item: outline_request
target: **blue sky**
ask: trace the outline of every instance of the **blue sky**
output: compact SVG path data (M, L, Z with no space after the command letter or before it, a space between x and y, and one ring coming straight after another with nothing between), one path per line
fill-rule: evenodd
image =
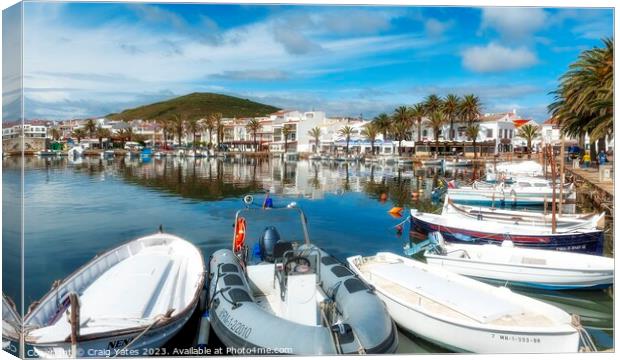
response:
M281 6L91 3L26 3L24 19L24 87L26 118L66 119L101 115L195 91L216 92L240 96L284 108L325 110L330 115L360 115L369 118L404 104L411 105L433 92L440 95L474 93L481 97L485 112L517 110L523 116L543 121L558 78L576 58L581 50L600 45L600 37L613 35L613 11L604 9L491 8L368 6Z

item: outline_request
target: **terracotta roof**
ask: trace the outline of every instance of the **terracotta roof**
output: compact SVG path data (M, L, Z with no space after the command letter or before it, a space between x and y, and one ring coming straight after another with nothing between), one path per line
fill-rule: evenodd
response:
M544 121L543 124L544 125L557 125L557 121L556 118L552 117L550 117L550 118Z
M483 122L488 121L495 121L499 120L504 117L511 114L512 113L499 113L495 114L491 114L484 116L481 117L479 121Z
M526 119L515 119L517 120L513 120L513 122L516 128L518 128L530 122L532 120Z

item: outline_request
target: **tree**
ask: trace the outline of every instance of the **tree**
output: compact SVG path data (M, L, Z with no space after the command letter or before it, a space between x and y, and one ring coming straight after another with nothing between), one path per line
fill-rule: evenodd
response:
M102 150L103 148L103 139L106 138L108 139L111 138L111 132L109 129L105 128L103 128L99 126L96 131L95 133L99 141L99 146Z
M253 118L247 123L246 128L246 129L250 131L253 137L253 141L255 149L255 152L258 151L258 145L256 140L258 131L260 130L262 126L258 120Z
M527 141L528 153L528 159L531 159L531 152L532 140L536 138L540 135L538 126L537 126L530 124L525 124L520 127L517 135Z
M606 136L613 135L613 99L614 93L613 70L613 53L614 43L613 39L603 38L603 48L596 47L583 51L575 62L570 65L568 70L560 79L560 83L557 89L550 94L555 94L554 101L547 107L557 121L563 134L576 137L587 132L593 145L596 140L604 140Z
M447 117L450 122L450 126L449 135L450 140L453 141L455 133L454 128L454 121L459 111L459 107L461 100L459 96L452 94L448 94L443 103L443 111Z
M473 94L465 95L459 105L459 115L469 123L471 123L479 119L481 112L482 105L479 98Z
M208 140L207 145L210 149L212 146L212 133L213 131L216 127L216 123L215 118L213 114L209 114L206 118L204 123L204 127L208 132Z
M373 119L373 123L374 123L377 129L383 136L383 140L387 142L388 134L391 128L391 124L392 120L391 120L390 116L385 113L381 113Z
M406 139L407 134L410 130L412 123L412 119L411 112L409 108L405 106L400 106L394 110L392 126L392 130L399 144L398 147L399 155L403 154L402 153L402 141Z
M418 141L421 141L421 126L423 118L426 114L424 105L423 103L419 103L414 105L411 109L411 115L417 124L417 137Z
M379 133L379 131L375 123L371 122L365 125L361 131L361 135L363 136L370 141L371 145L371 154L374 155L375 153L375 147L374 145L377 137Z
M424 108L425 110L425 114L428 116L440 110L441 110L442 106L443 106L443 102L440 97L435 94L430 94L432 95L427 96L423 103Z
M315 152L317 152L318 154L320 147L320 142L321 130L318 126L313 128L308 131L308 135L314 139L315 145Z
M87 135L87 134L85 130L81 128L78 128L72 131L72 137L75 137L77 140L78 145L84 137L85 138Z
M346 154L349 154L349 146L351 135L352 135L354 130L351 126L347 125L342 128L338 132L340 136L345 137L346 141Z
M466 132L467 137L471 140L473 145L474 159L476 159L476 143L480 130L480 124L476 123L470 123L466 128L465 132Z
M178 144L181 145L183 135L185 126L185 121L182 117L177 114L173 114L170 120L175 132L178 137Z
M441 130L443 126L446 122L446 117L444 113L438 110L430 114L429 124L433 130L435 141L436 151L439 155L439 135Z
M50 131L50 136L51 136L53 140L58 141L60 139L61 135L60 131L56 128L52 128Z
M196 142L196 131L197 133L200 127L199 118L192 117L194 118L189 118L186 122L186 126L185 126L187 133L187 135L191 135L192 137L192 148L195 148Z
M282 128L282 136L284 140L284 152L286 153L288 149L288 138L291 133L292 133L292 129L287 125L285 123Z
M84 130L88 133L89 138L93 138L96 131L97 130L97 126L93 119L88 119L84 126Z
M218 146L222 143L223 140L224 126L222 123L222 114L220 113L214 113L210 115L215 126L217 142Z
M129 141L133 141L132 140L134 136L132 126L128 126L128 127L120 129L117 133L117 137L120 139L121 143L121 147L123 147L124 149L125 143L125 142Z

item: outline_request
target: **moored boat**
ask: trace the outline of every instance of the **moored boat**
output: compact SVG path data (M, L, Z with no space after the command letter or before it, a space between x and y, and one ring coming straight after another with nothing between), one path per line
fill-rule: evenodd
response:
M580 338L572 317L561 309L513 292L504 287L496 287L417 261L390 253L379 253L370 257L354 256L348 258L349 267L363 280L372 286L385 303L392 317L400 327L419 336L452 350L479 353L554 353L577 352Z
M515 286L539 288L551 290L594 289L607 288L613 284L614 270L614 263L613 258L575 253L514 247L513 242L505 241L500 245L477 245L445 243L439 233L432 234L437 244L424 253L427 263L462 275L499 282L505 286Z
M161 348L189 319L198 303L204 285L205 269L204 260L198 247L181 238L170 234L159 233L134 240L99 255L64 280L41 299L35 307L31 309L24 319L26 345L32 346L38 357L103 356L114 356L136 351L142 356L145 349ZM68 321L72 318L77 318L73 325ZM70 341L75 334L75 342Z
M209 312L213 330L226 346L246 354L263 354L266 348L286 353L310 355L331 354L389 353L395 352L398 342L396 328L380 299L361 281L335 258L310 243L307 236L306 219L300 209L293 207L284 209L247 209L239 211L236 217L233 250L223 249L215 252L210 261ZM301 219L302 232L297 232L289 230L280 237L278 229L268 219L288 219L279 229L291 229L291 216ZM263 228L258 221L266 217L268 226ZM258 242L248 235L254 232L258 237Z
M435 231L439 231L445 240L449 242L459 242L479 244L498 244L505 240L510 240L516 245L544 249L580 252L601 255L603 250L603 231L596 228L596 221L589 225L585 224L578 228L570 227L566 228L558 227L555 232L548 226L525 225L509 224L483 219L467 219L458 215L422 213L412 208L411 213L411 232L425 236Z
M16 356L18 355L18 350L22 325L21 324L21 317L19 314L13 301L3 293L2 296L2 349L7 351Z
M472 166L473 164L472 160L466 159L456 159L452 160L444 161L444 165L447 167L465 167Z
M444 160L442 159L432 159L430 160L423 160L421 161L422 165L427 166L443 166L444 164Z

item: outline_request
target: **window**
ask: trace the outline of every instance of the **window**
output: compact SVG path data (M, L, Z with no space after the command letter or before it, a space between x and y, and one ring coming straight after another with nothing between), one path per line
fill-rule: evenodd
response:
M423 137L427 137L428 135L428 129L427 131L426 129L422 131L422 135Z
M493 136L493 130L491 129L487 129L486 132L486 137L488 138L492 138Z
M513 138L513 130L511 130L513 129L509 130L509 137L512 138Z

